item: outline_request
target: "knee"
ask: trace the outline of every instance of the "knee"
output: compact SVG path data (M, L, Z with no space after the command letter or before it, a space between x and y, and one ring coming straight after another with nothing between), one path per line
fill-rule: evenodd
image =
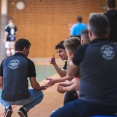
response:
M42 91L39 90L37 93L38 93L38 97L43 99L44 95Z
M40 95L43 99L44 95L42 91L41 90Z

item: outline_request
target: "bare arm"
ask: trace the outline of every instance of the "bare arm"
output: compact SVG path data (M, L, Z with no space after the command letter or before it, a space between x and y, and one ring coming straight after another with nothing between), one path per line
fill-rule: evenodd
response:
M72 77L71 77L67 75L65 77L61 78L54 79L50 78L45 79L50 81L45 85L48 86L52 86L56 83L63 82L67 80L72 80L74 78Z
M54 79L48 78L46 79L50 81L46 84L50 86L51 86L55 84L55 83L64 82L66 80L72 80L77 72L78 72L78 66L74 65L75 64L71 61L70 60L67 70L67 75L65 77L56 79Z
M65 87L59 84L58 83L57 90L59 93L64 93L68 91L74 90L78 90L79 82L79 78L75 78L74 80L74 84L73 82L70 86Z
M75 77L75 73L76 75L79 71L78 70L78 66L75 65L72 61L72 59L69 63L67 70L67 73L69 77Z
M60 77L62 77L66 76L66 70L62 70L56 63L55 58L53 53L51 58L50 56L49 62L51 62L49 63L53 65L56 71Z
M74 82L74 80L68 81L68 80L64 82L62 82L58 85L66 87L72 85Z
M3 85L3 78L4 77L0 76L0 89L2 89Z
M45 90L47 88L44 86L39 86L41 85L37 82L35 77L30 77L30 82L33 89Z
M66 74L66 70L62 70L61 67L60 69L56 63L54 64L53 65L56 71L60 77L64 77Z

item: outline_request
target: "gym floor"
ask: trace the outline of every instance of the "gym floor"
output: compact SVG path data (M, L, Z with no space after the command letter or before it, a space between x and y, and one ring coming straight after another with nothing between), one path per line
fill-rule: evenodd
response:
M31 117L49 117L52 111L57 109L63 105L63 102L64 94L61 94L56 91L56 85L53 86L49 88L44 91L43 90L44 96L44 98L40 104L39 104L29 111L28 116ZM38 62L35 58L35 60L32 60L35 62L36 66L37 81L41 84L40 85L46 84L48 81L44 79L48 77L55 78L59 78L59 77L56 73L56 72L53 67L53 66L48 64L48 60L44 60L44 62L42 62L42 61L38 59ZM21 106L14 105L13 107L12 105L13 111L12 117L19 117L18 113L17 112L20 107ZM4 117L4 108L0 103L0 117ZM62 66L65 63L58 60L58 64L59 64L61 68ZM0 92L1 94L1 89Z

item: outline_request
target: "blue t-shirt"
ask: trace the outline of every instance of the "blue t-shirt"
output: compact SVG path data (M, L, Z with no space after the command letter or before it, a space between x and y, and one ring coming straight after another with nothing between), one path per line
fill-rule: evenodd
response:
M77 23L73 25L71 29L70 34L72 36L76 36L82 33L82 30L86 29L87 27L85 24L81 23Z

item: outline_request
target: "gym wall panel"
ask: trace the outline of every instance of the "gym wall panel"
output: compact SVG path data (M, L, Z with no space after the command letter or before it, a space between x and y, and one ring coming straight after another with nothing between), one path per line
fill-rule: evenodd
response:
M93 12L106 12L106 10L100 8L103 4L104 6L106 1L100 0L21 0L25 2L25 9L20 11L16 9L16 2L19 0L8 0L8 15L9 17L13 17L18 28L18 30L17 39L22 38L28 38L31 43L32 44L29 57L50 57L54 52L57 57L55 50L54 49L54 48L56 44L62 40L63 40L70 36L69 34L68 25L70 23L72 24L76 22L76 18L79 14L80 15L83 17L83 22L87 24L88 20L89 14Z

